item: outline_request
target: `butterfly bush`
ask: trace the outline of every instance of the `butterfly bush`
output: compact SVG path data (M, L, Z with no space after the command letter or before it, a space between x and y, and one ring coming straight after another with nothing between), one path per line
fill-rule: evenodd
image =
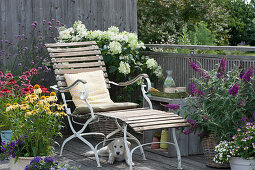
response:
M188 134L192 132L199 132L198 136L208 136L211 134L215 134L219 139L226 140L231 138L234 134L236 130L240 125L240 121L244 116L249 120L254 117L255 109L255 92L254 94L255 89L253 84L254 78L254 66L245 71L237 67L229 71L226 71L226 58L222 58L217 68L211 71L206 71L195 63L189 60L189 64L194 71L198 73L198 78L193 78L193 79L190 85L190 97L187 98L187 106L182 108L187 119L191 126L185 129L183 133Z
M55 92L50 93L47 89L36 84L32 89L32 91L26 91L25 95L21 95L18 100L6 104L5 116L6 116L5 124L10 127L13 133L13 139L23 139L23 153L18 156L23 156L27 157L32 156L46 156L52 154L53 148L54 140L56 136L61 136L60 131L62 127L62 121L65 114L64 109L65 105L58 104L56 103L58 99Z
M233 136L231 141L221 141L215 148L216 156L215 154L214 161L217 163L222 163L229 162L230 158L233 157L239 157L245 159L255 159L255 151L254 153L255 147L255 123L253 122L247 122L245 125L240 128L238 128L236 134Z
M92 41L96 41L99 47L102 52L107 69L110 79L117 81L126 81L130 80L135 76L141 73L147 73L153 81L163 78L162 69L154 59L151 59L147 56L143 56L141 52L145 47L143 43L138 40L137 34L124 31L120 32L118 27L112 26L106 31L94 30L87 30L84 24L80 21L76 21L73 25L73 27L68 28L62 27L59 29L59 33L58 42L73 42Z

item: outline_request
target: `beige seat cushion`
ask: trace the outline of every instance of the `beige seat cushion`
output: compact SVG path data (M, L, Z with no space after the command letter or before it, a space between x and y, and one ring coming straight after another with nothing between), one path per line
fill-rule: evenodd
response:
M115 103L99 104L94 104L90 105L93 107L94 112L102 112L118 110L128 109L137 108L139 105L135 103L128 102L125 102L121 103ZM80 115L88 113L90 113L90 112L89 108L85 106L80 106L82 107L77 107L73 113L74 114Z
M88 90L89 95L88 96L87 101L91 104L113 104L113 102L110 97L109 92L107 88L105 80L103 71L101 70L97 70L99 71L86 72L74 74L64 74L65 79L68 86L69 86L74 83L78 78L87 82ZM85 102L83 102L85 101L80 99L79 94L82 91L84 91L84 87L82 83L80 83L69 91L72 97L72 99L76 107L78 107L87 106Z

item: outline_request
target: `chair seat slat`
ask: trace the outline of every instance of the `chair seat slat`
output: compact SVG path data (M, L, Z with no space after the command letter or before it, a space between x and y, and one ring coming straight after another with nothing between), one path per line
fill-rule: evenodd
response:
M71 74L79 73L84 72L88 72L92 71L101 70L106 71L106 68L104 67L100 68L102 67L95 67L93 68L88 68L72 69L56 69L55 72L56 75Z
M98 66L103 66L105 65L103 61L99 61L101 62L94 62L84 63L80 63L64 64L59 64L61 63L53 65L54 70L55 69L70 68L68 69L75 68L86 68Z
M78 56L82 56L97 55L101 55L101 52L98 50L93 50L95 51L90 51L76 52L56 53L50 53L50 57L55 57L53 58L58 57L69 57Z

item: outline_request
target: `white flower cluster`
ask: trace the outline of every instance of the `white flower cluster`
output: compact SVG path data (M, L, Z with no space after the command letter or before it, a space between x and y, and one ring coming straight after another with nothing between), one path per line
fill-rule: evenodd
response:
M158 65L155 59L148 59L146 62L147 67L150 69L154 69L158 67Z
M58 39L61 40L67 40L72 38L72 34L74 33L74 29L72 27L67 29L66 30L63 26L61 29L63 30L59 31L59 35Z
M126 74L125 75L130 73L130 65L128 63L121 61L118 69L120 73Z
M233 142L223 141L221 141L215 148L216 155L215 156L213 160L214 160L214 162L222 164L226 162L229 162L229 160L233 155L234 157L233 152Z
M109 46L109 50L111 54L120 54L122 51L122 47L120 43L116 41L111 41L113 42L110 42Z

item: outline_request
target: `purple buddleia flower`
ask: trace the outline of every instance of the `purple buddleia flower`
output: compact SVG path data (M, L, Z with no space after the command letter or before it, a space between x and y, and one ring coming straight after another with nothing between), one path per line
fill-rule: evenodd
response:
M226 58L224 58L226 57L222 58L219 66L217 72L217 76L218 78L222 78L224 76L226 69Z
M253 68L251 68L248 70L247 71L242 77L243 80L247 82L249 82L250 81L254 71L253 72Z
M236 96L239 90L240 86L238 83L234 84L228 91L228 93L234 96Z
M186 129L182 132L186 135L190 134L190 130L188 129Z
M193 62L189 61L189 65L191 66L194 71L200 71L201 68Z
M244 74L244 70L243 69L240 73L239 77L242 78Z
M197 87L195 85L193 80L190 85L190 93L192 96L196 96L198 93Z
M178 104L167 104L166 106L170 109L176 110L180 108L180 105Z

